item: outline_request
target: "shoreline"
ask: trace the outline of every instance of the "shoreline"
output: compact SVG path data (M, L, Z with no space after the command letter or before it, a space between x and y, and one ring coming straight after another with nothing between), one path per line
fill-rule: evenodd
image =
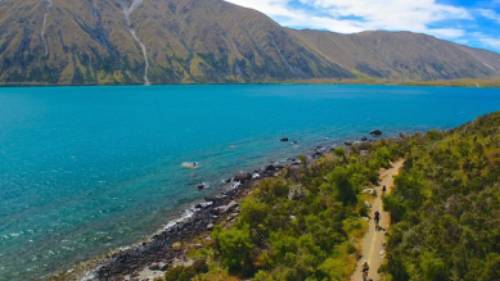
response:
M299 80L278 80L241 82L236 81L218 82L195 82L173 83L161 83L146 85L142 83L105 83L101 84L97 83L71 84L72 83L64 84L32 83L0 83L0 89L5 88L58 87L113 87L136 86L146 86L150 87L161 86L193 86L224 85L360 85L383 86L398 86L421 87L453 87L476 88L500 88L500 78L483 79L463 78L465 79L445 80L414 81L410 80L406 81L388 80L360 79L321 79Z
M179 207L179 210L171 215L172 219L152 234L137 242L115 249L103 254L71 266L69 270L56 272L47 276L49 281L71 280L78 281L125 280L136 280L136 277L145 271L154 271L163 275L167 268L180 259L183 255L182 249L178 249L177 245L186 243L211 231L214 226L223 221L231 221L239 215L239 203L251 190L253 185L260 180L273 177L285 170L301 164L298 154L285 160L275 161L250 171L236 173L233 177L224 180L219 187L219 191L210 196L191 202ZM355 144L369 143L383 138L374 136L354 141L334 141L326 142L313 146L302 154L309 160L315 160L338 147L349 147Z

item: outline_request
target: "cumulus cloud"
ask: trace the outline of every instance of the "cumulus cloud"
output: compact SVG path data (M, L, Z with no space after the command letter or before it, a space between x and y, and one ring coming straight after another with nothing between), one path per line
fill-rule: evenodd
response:
M476 40L480 42L484 45L489 47L493 49L500 50L500 38L496 37L494 37L481 33L477 32L472 35L475 41Z
M466 32L465 31L461 29L451 28L433 28L423 32L426 32L437 37L449 39L459 38L465 36Z
M470 19L472 15L465 9L450 5L440 4L433 0L314 0L226 0L233 3L258 10L280 20L282 24L298 27L320 28L343 33L349 33L367 30L405 30L419 32L425 32L446 37L461 36L464 32L456 28L431 28L430 25L436 22L453 19Z
M331 17L358 17L363 19L362 22L365 27L369 29L397 29L419 31L426 31L428 25L437 21L453 19L468 19L470 16L467 10L448 5L439 4L434 0L360 0L356 1L348 0L300 0L300 2L328 12Z
M495 11L491 9L476 9L476 12L481 16L489 20L495 21L495 22L500 24L500 14ZM499 0L499 4L500 2L500 0Z
M491 32L491 25L496 26L500 24L500 15L496 7L500 7L500 0L478 1L482 6L466 8L451 4L445 4L437 0L225 0L232 3L249 8L255 9L270 16L283 25L298 28L311 28L343 33L354 33L369 30L410 31L429 34L441 38L454 41L463 44L470 44L500 51L500 39L497 32L488 34L478 22L479 19L489 22L489 28Z

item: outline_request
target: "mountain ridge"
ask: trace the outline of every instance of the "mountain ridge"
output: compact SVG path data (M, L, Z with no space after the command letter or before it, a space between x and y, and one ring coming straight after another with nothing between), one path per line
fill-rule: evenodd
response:
M399 33L371 32L345 35L322 31L295 30L283 27L262 13L220 0L42 0L3 0L0 6L0 84L128 84L260 82L325 79L338 80L366 78L403 81L421 81L500 77L500 55L435 39L425 39L433 44L425 49L415 42L424 35L416 34L403 38ZM376 46L380 36L395 43ZM409 40L411 44L400 49L393 47ZM404 52L405 49L415 49L416 57Z
M479 49L475 49L438 39L433 36L405 31L392 32L384 31L367 31L350 34L343 34L326 31L308 30L296 30L290 29L289 31L302 39L304 43L317 50L330 60L369 77L387 79L395 81L432 80L436 77L446 80L466 78L474 78L498 75L500 71L500 62L498 58L498 54Z

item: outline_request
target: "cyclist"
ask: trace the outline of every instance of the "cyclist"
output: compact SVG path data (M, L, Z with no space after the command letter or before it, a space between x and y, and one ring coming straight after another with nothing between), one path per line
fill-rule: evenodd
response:
M376 230L377 230L381 227L379 226L380 220L380 213L379 211L375 211L374 215L374 219L376 226Z
M368 281L369 266L367 262L366 261L363 265L362 270L363 277L363 281Z

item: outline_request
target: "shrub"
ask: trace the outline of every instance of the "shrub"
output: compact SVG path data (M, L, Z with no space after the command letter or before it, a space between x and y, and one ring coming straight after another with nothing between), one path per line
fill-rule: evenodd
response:
M479 281L496 281L500 280L500 254L493 253L493 254L488 255L488 256L485 263L484 264L484 268L481 275L479 279Z
M192 266L177 266L170 270L165 274L165 281L189 281L198 274L208 272L208 267L204 259L200 259L193 262Z
M420 266L423 272L424 281L444 281L448 280L448 273L446 269L445 263L439 258L432 254L428 252L421 256Z
M215 248L221 258L222 263L229 269L230 273L236 274L240 274L244 276L250 276L254 271L252 260L252 252L254 248L254 245L250 237L248 226L241 229L239 228L231 228L223 230L218 230L214 232Z

